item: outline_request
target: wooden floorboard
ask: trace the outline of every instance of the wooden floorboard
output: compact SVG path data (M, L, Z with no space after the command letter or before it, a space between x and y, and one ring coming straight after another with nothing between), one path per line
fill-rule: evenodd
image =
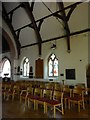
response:
M34 119L32 118L36 119L34 118L38 119L42 119L45 120L43 119L53 118L53 110L49 109L48 110L48 114L44 114L43 111L43 110L42 106L39 106L39 110L35 111L33 109L33 105L31 108L27 108L27 106L25 111L24 108L24 104L23 102L20 104L19 100L14 100L13 102L10 100L6 101L6 100L2 102L2 118L11 118L15 119L13 118L17 119L15 118L24 119L28 119L26 118L31 119L29 118ZM64 118L68 119L67 118L71 119L76 118L74 119L80 118L81 120L81 118L85 119L85 120L90 118L90 104L85 104L85 110L81 109L81 110L82 111L78 112L76 107L72 107L70 110L66 109L65 109L64 113L65 112L63 116L60 112L57 111L56 114L56 118L63 119L63 118L66 119Z

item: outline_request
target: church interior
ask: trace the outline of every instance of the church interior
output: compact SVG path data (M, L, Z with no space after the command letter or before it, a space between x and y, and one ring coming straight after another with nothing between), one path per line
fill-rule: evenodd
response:
M71 1L61 0L29 0L23 1L21 0L9 1L3 0L5 1L0 2L0 115L3 120L7 118L13 119L14 118L43 119L47 119L58 118L62 120L66 118L70 119L75 118L84 118L86 119L90 117L89 112L90 114L90 58L89 54L90 50L89 46L90 30L90 23L89 25L90 18L89 14L90 8L90 4L89 0L76 0L75 2Z

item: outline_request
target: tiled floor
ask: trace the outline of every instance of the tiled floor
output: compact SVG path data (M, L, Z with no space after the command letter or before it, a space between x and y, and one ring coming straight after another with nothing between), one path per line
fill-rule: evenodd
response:
M47 118L45 119L49 118L53 118L53 111L49 109L48 112L48 114L47 115L43 113L43 109L41 105L38 111L34 111L33 108L34 107L28 108L27 107L25 111L24 108L24 104L22 104L24 103L20 104L19 100L14 100L13 103L10 99L9 101L3 101L2 104L2 117L5 118L30 118L28 119L33 118L38 118L42 119ZM63 118L84 118L86 119L90 117L90 104L88 104L84 106L86 106L85 110L83 110L82 108L80 114L77 110L77 108L75 109L76 108L69 109L71 110L65 109L65 114L63 115L61 115L61 113L57 111L56 118L60 118L58 119Z

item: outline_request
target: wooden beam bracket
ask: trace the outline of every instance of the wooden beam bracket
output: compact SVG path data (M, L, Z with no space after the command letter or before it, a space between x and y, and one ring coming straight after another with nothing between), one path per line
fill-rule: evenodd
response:
M66 21L69 21L70 17L72 13L76 7L78 5L73 5L70 9L66 17Z
M11 11L10 16L9 18L11 23L12 23L12 19L13 15L14 12L12 12Z
M53 15L53 16L57 17L62 20L64 21L64 20L63 16L57 13Z
M17 37L19 41L19 37L21 29L20 28L17 32Z
M41 19L39 22L38 27L39 32L41 27L41 26L44 20L45 19Z

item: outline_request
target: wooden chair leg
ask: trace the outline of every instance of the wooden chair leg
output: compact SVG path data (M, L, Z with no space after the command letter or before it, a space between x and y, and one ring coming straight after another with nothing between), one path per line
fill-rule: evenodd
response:
M30 102L28 98L28 108L30 108Z
M21 99L22 99L20 95L20 103L20 105L22 100Z
M63 105L61 106L62 110L62 114L64 114L64 112Z
M56 110L54 105L54 119L56 116Z
M84 99L82 105L83 103L83 109L85 109L85 106Z
M27 98L25 98L25 107L27 104Z
M46 112L46 103L44 101L44 115Z
M70 100L68 100L68 109L70 109Z
M78 102L78 112L80 112L80 102Z
M4 92L4 99L5 101L6 94Z
M36 101L34 99L34 111L36 108Z
M38 101L36 101L35 104L36 108L34 109L38 110Z
M65 97L65 109L67 106L67 99Z
M14 93L12 96L12 102L14 99Z
M44 113L47 113L47 104L45 102L45 110L46 112Z

